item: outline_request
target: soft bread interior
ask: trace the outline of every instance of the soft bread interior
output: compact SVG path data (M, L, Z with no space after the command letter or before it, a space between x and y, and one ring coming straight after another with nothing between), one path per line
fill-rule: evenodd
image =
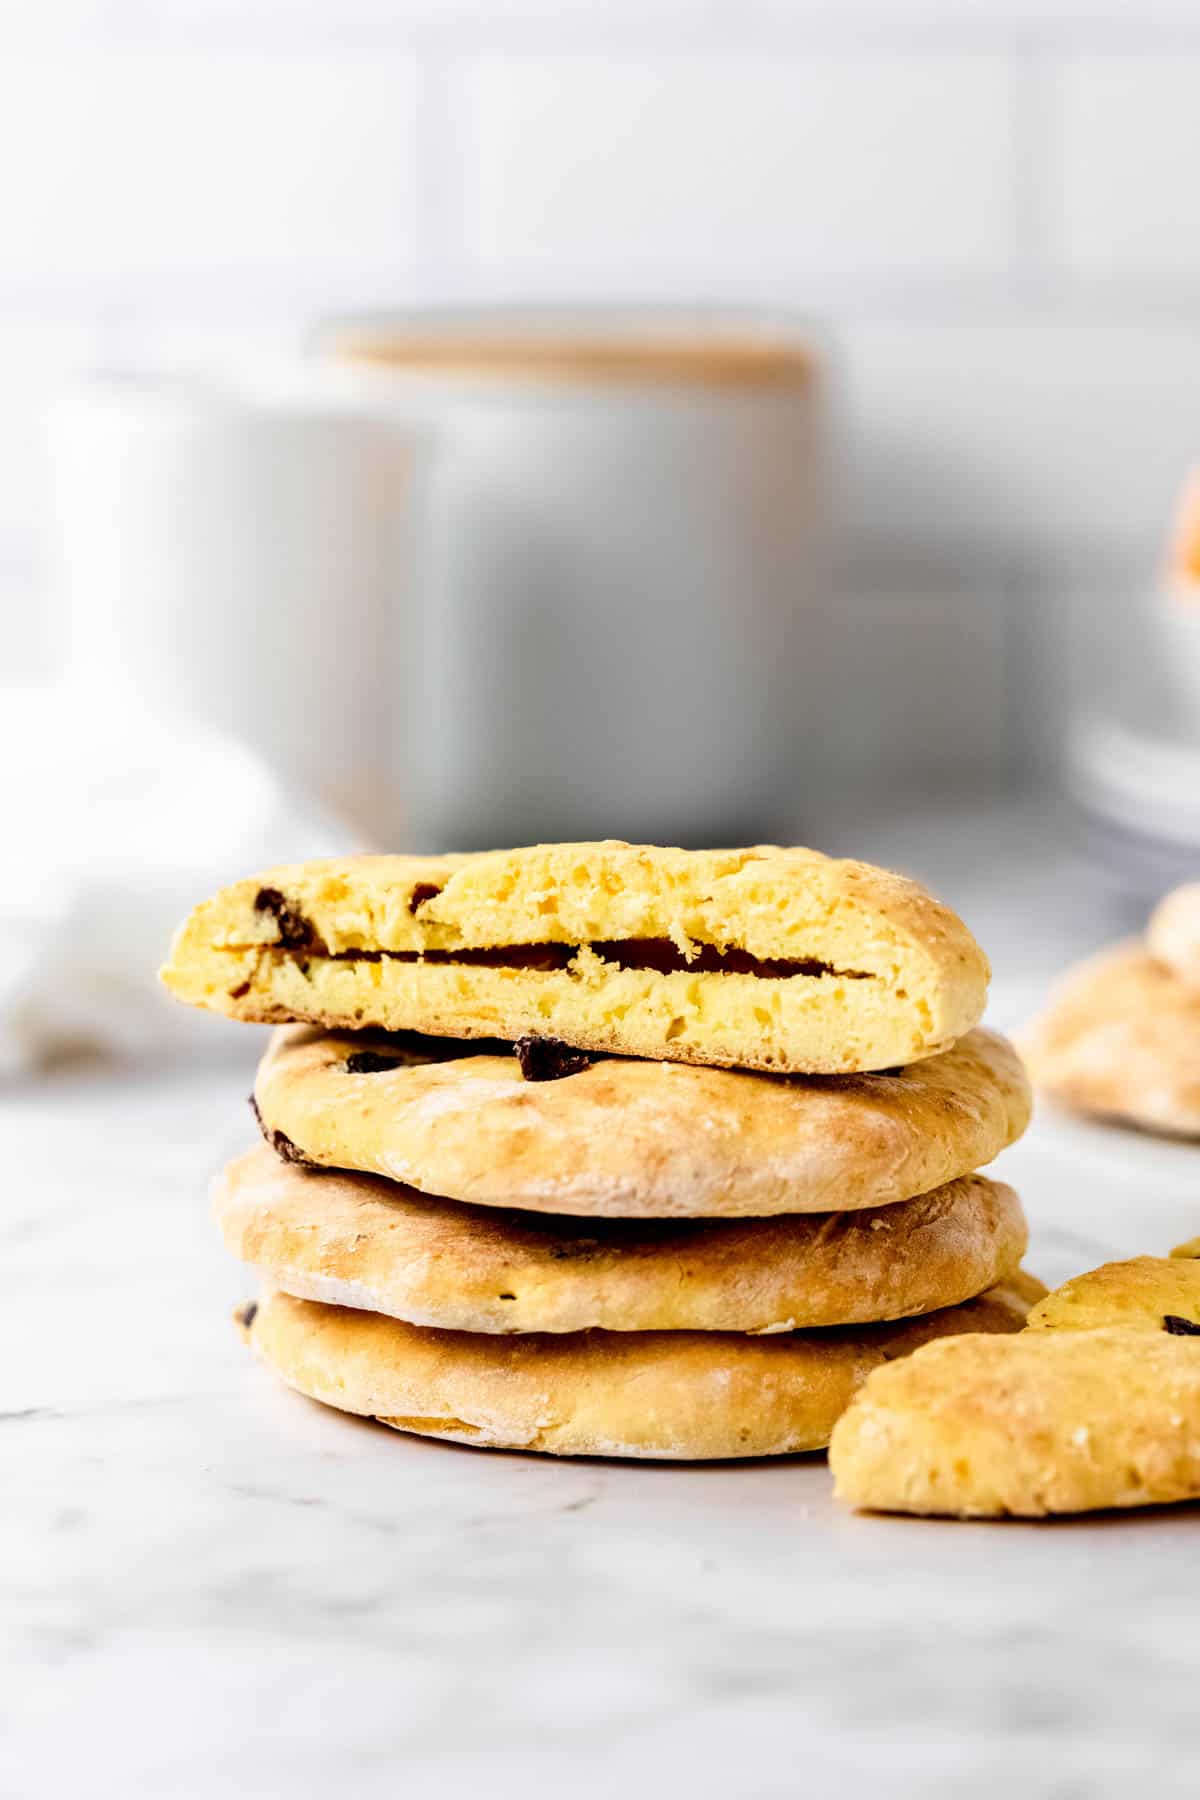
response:
M963 924L915 883L883 870L798 849L691 852L609 843L548 846L462 858L367 857L299 865L236 884L196 909L176 940L163 980L181 999L258 1021L300 1020L464 1036L554 1035L583 1048L767 1069L832 1072L885 1067L937 1053L978 1022L986 995L989 966Z

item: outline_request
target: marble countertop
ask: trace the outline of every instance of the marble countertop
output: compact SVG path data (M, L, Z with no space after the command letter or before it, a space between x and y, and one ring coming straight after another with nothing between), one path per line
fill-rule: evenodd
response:
M473 1451L400 1436L324 1410L284 1390L244 1351L226 1315L254 1286L219 1250L203 1197L209 1172L250 1138L246 1099L257 1034L218 1060L156 1069L80 1064L6 1089L1 1100L7 1178L0 1227L0 1795L6 1800L324 1796L599 1795L1007 1794L1015 1789L1064 1799L1200 1792L1200 1507L1056 1525L968 1525L855 1517L833 1504L823 1458L695 1468L572 1462ZM1031 1264L1052 1281L1113 1253L1160 1249L1200 1228L1200 1156L1187 1148L1044 1117L1000 1169L1020 1186L1036 1230ZM1026 837L1002 881L978 871L968 821L904 858L939 881L997 953L999 1022L1015 1019L1056 961L1113 928L1107 904ZM862 849L895 857L888 827ZM1035 938L1026 928L1037 913L1062 921Z

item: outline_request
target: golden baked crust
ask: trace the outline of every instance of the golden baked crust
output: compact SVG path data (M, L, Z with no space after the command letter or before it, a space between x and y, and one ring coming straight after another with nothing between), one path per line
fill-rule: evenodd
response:
M1200 991L1200 881L1178 887L1165 896L1151 917L1147 931L1147 947L1152 956L1188 987Z
M511 1448L565 1455L702 1460L781 1454L823 1448L834 1422L870 1370L947 1330L1009 1331L1019 1330L1036 1284L1019 1279L968 1303L912 1321L826 1333L751 1337L709 1332L534 1334L503 1337L430 1330L376 1315L270 1293L254 1311L248 1333L253 1346L287 1383L316 1400L403 1430L484 1447Z
M1079 1330L1122 1325L1162 1330L1166 1320L1189 1322L1200 1332L1200 1263L1175 1254L1169 1258L1143 1257L1105 1264L1068 1281L1048 1295L1030 1312L1030 1329Z
M229 1251L257 1268L270 1285L300 1297L382 1313L417 1325L481 1333L687 1330L758 1333L902 1318L958 1303L1015 1274L1028 1239L1020 1203L1011 1189L975 1175L898 1205L853 1213L730 1222L622 1222L545 1218L439 1200L369 1176L305 1171L262 1146L233 1162L214 1185L214 1209Z
M1200 1137L1200 991L1185 986L1137 942L1118 945L1081 964L1059 985L1044 1015L1020 1045L1035 1086L1071 1108L1127 1121L1154 1132Z
M779 1070L843 1072L890 1067L935 1054L969 1031L982 1014L989 974L986 959L960 920L915 883L884 870L799 848L692 852L612 843L548 845L453 858L374 856L292 865L236 884L196 908L177 936L162 979L179 998L243 1019L418 1031L456 1037L548 1035L583 1048L678 1061Z
M833 1431L829 1457L839 1497L862 1509L968 1517L1033 1517L1172 1502L1200 1497L1200 1340L1134 1326L1075 1331L1029 1331L1003 1340L977 1335L946 1338L872 1374Z
M834 1077L781 1077L634 1059L604 1059L559 1080L526 1081L512 1052L471 1055L469 1045L443 1039L332 1035L303 1026L277 1032L258 1072L254 1095L264 1131L282 1133L309 1161L378 1174L440 1196L521 1210L619 1218L760 1216L883 1205L927 1191L989 1162L1024 1131L1031 1106L1028 1082L1016 1051L996 1033L974 1030L949 1051L893 1073ZM396 1066L352 1072L363 1053Z

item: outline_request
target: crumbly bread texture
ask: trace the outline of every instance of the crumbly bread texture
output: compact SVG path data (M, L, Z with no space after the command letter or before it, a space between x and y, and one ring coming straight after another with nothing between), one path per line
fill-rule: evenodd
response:
M461 1040L333 1034L302 1026L277 1032L258 1072L254 1096L264 1132L280 1135L312 1163L382 1175L432 1194L494 1206L612 1218L732 1217L851 1210L911 1198L986 1164L1025 1130L1031 1093L1020 1059L1003 1037L975 1029L950 1050L892 1073L845 1076L782 1077L627 1058L604 1058L560 1079L526 1080L508 1045L476 1054Z
M1106 1264L1070 1280L1046 1296L1030 1314L1029 1328L1043 1330L1086 1330L1105 1326L1133 1325L1185 1335L1188 1325L1200 1336L1200 1260L1190 1260L1176 1253L1168 1258L1143 1257Z
M1200 993L1200 881L1178 887L1165 896L1151 917L1147 932L1147 946L1151 954L1181 982Z
M567 1455L686 1460L741 1458L813 1450L825 1446L835 1421L871 1370L946 1331L1012 1332L1019 1329L1040 1284L1020 1276L973 1301L915 1320L836 1332L759 1337L688 1331L499 1336L425 1329L373 1314L272 1293L241 1315L246 1334L259 1354L290 1386L334 1408L374 1418L398 1430L484 1447L517 1449Z
M1046 1011L1020 1045L1035 1086L1066 1106L1083 1112L1120 1119L1155 1132L1191 1137L1200 1136L1200 989L1185 985L1139 943L1131 941L1085 961L1061 982Z
M194 910L176 938L162 979L179 998L241 1019L419 1031L443 1036L516 1038L534 1032L586 1049L723 1066L805 1072L846 1072L893 1067L939 1053L979 1022L990 969L963 922L913 881L863 863L831 859L811 850L774 848L697 852L609 843L547 845L461 857L365 856L278 868L226 889Z
M481 1333L686 1330L761 1333L903 1318L959 1303L1015 1274L1028 1239L1020 1203L1011 1189L975 1175L895 1206L856 1212L728 1222L598 1222L528 1215L436 1199L370 1176L305 1171L262 1146L231 1163L214 1186L214 1209L228 1249L257 1268L267 1283L296 1296L381 1313L418 1325Z
M873 1373L834 1429L829 1453L838 1496L858 1508L955 1517L1041 1517L1200 1498L1200 1339L1132 1325L1082 1330L1038 1330L1003 1339L978 1335L950 1337Z

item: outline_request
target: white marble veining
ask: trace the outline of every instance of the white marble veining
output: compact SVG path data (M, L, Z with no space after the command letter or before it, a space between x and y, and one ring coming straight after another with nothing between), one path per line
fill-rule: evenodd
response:
M714 1467L629 1466L482 1453L399 1436L321 1409L280 1388L242 1348L226 1314L253 1286L223 1255L205 1211L205 1180L217 1162L249 1140L250 1032L244 1060L155 1071L82 1066L6 1091L0 1103L5 1173L0 1248L0 1788L4 1800L334 1796L613 1796L974 1795L1023 1791L1063 1799L1200 1793L1200 1508L1039 1527L855 1518L833 1504L824 1459ZM1038 1227L1032 1263L1055 1279L1112 1251L1162 1248L1200 1225L1200 1152L1045 1118L1004 1161ZM1018 956L1001 944L1001 1013L1023 1003Z

